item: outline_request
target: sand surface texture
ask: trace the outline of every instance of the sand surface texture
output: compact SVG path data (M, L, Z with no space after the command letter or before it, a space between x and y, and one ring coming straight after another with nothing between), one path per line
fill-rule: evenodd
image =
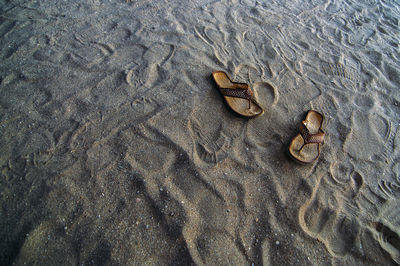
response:
M0 265L234 265L357 265L364 264L387 265L400 263L400 3L392 0L266 1L241 0L233 1L145 1L105 0L75 1L1 0L0 6ZM287 155L288 146L309 108L324 114L325 141L319 159L312 165L299 165ZM266 113L250 121L240 117L228 109L210 75L217 70L226 71L233 81L251 84L257 100Z

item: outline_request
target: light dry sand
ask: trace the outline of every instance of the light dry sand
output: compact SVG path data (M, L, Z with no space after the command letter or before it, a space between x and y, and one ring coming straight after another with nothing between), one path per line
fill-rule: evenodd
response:
M77 1L1 0L0 5L0 204L0 264L59 265L292 265L357 265L364 264L387 265L400 263L400 5L395 0L263 1L146 1L105 0ZM324 128L327 134L318 162L307 166L297 164L288 157L287 150L291 138L297 134L299 123L310 108L325 114ZM253 120L242 119L227 109L211 77L214 70L225 70L234 81L250 83L266 113Z

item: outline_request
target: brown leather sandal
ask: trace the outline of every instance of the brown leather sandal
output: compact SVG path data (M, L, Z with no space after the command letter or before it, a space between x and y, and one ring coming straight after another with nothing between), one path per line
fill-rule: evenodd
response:
M323 115L313 110L309 110L307 114L305 120L301 124L299 128L300 133L295 136L292 140L289 146L289 153L293 159L300 163L304 164L308 164L313 162L319 157L320 153L320 147L324 142L325 132L321 129L324 117Z
M229 107L235 112L240 115L250 118L252 118L260 115L264 112L262 108L255 100L253 96L253 93L248 84L242 83L232 82L226 73L222 71L216 71L211 74L220 91Z

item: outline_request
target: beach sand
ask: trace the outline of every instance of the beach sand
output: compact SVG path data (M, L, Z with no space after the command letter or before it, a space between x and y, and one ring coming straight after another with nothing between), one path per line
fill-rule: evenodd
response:
M388 265L400 263L400 4L393 0L373 0L287 1L224 0L220 1L146 1L104 0L78 1L2 0L0 9L0 265L354 265ZM307 165L298 164L288 156L288 146L310 108L324 114L325 141L317 162ZM210 74L217 70L225 71L234 81L249 83L265 113L253 119L242 118L229 110Z

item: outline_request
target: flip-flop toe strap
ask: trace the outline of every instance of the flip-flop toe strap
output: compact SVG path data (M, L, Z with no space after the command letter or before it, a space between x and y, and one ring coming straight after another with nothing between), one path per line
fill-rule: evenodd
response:
M220 88L221 93L225 96L235 97L238 98L242 98L248 100L249 102L248 108L250 109L251 105L251 101L253 93L251 89L249 87L245 89L239 88L234 89L228 88Z
M226 88L220 88L221 93L225 96L227 96L241 98L249 100L251 99L253 93L252 92L250 88L244 89L238 88L234 89Z
M304 120L300 125L299 130L301 135L304 140L304 144L315 143L323 143L325 134L320 128L319 131L319 132L315 134L311 134L306 126Z

